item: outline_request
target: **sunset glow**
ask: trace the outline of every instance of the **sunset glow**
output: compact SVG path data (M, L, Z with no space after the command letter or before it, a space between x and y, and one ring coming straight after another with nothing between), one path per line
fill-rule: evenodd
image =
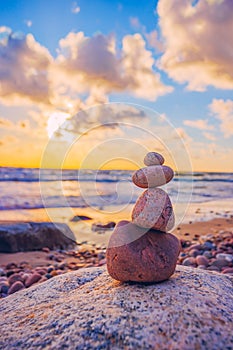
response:
M103 1L88 2L81 0L76 3L69 1L11 1L1 2L0 27L0 142L1 166L40 167L44 152L50 139L54 138L55 148L59 154L69 142L79 139L77 149L69 154L61 165L67 168L80 167L94 145L116 137L127 139L129 133L116 123L127 121L159 135L167 143L166 133L158 132L159 124L155 116L160 115L172 124L190 155L194 171L214 171L233 172L233 102L232 98L233 82L233 63L232 58L233 36L233 4L231 0L200 0L194 2L190 0L128 1ZM145 107L152 111L145 115L129 107L122 118L110 113L96 114L93 106L117 102ZM115 158L105 163L104 168L135 169L134 159L124 161L109 145L100 149L107 161L113 152ZM140 142L148 149L156 150L157 146L149 136L141 138L136 132L130 134L130 141ZM57 167L56 156L51 156L51 160L45 164L49 167ZM94 158L86 163L92 168L100 167ZM104 125L96 132L89 132L96 125ZM172 147L175 157L179 157L173 142ZM68 121L78 114L75 124ZM126 146L125 153L130 154L131 150ZM109 123L113 123L113 127L103 127Z

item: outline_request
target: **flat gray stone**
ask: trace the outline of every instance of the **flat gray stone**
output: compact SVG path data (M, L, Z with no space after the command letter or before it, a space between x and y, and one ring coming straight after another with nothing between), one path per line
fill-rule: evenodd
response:
M175 274L167 281L161 283L148 285L116 282L111 278L103 267L97 268L84 269L52 278L46 282L18 292L0 301L0 349L12 349L115 349L168 349L187 350L192 349L225 350L233 348L233 298L232 291L233 281L232 277L182 266L177 266Z
M70 229L68 225L60 223L38 222L39 223L31 222L26 222L18 223L11 222L7 223L0 223L0 252L7 253L11 253L23 251L30 251L39 250L45 247L52 249L63 249L72 248L76 245L74 233Z

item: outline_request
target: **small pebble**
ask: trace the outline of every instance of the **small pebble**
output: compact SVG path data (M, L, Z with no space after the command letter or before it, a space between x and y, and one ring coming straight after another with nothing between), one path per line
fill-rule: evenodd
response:
M214 271L218 271L219 273L220 269L216 266L211 266L207 267L207 270Z
M189 258L184 259L182 264L185 266L196 266L196 259L192 257L187 257Z
M45 269L39 268L38 270L36 267L35 271L41 275L42 275L46 274L47 270Z
M14 273L16 274L12 274L8 279L9 284L11 285L15 283L16 281L20 281L23 282L23 278L22 277L19 273Z
M208 259L212 258L213 256L211 252L212 251L204 251L203 256L204 256Z
M208 241L206 241L205 243L204 241L203 248L206 250L210 250L214 248L215 246L212 242Z
M49 267L47 270L47 273L51 273L54 269L53 267Z
M0 293L3 294L7 294L9 289L9 287L6 283L5 285L1 285L0 289Z
M3 282L7 281L8 280L6 276L1 276L0 279L0 283Z
M17 281L13 284L12 284L8 291L8 293L9 295L14 293L20 290L25 288L24 284L20 281Z
M203 249L203 245L201 244L195 244L197 243L193 244L189 247L189 250L196 249L194 250L199 250Z
M8 270L11 270L17 268L17 265L16 264L12 262L13 263L9 263L6 265L6 269Z
M210 263L212 264L209 265L214 266L216 266L220 271L223 267L227 267L228 265L228 261L224 259L218 259L216 260Z
M42 250L44 252L49 253L50 251L51 250L47 247L43 247Z
M233 256L232 254L220 253L216 255L216 258L219 259L224 259L229 262L232 262L233 260Z
M227 267L229 268L224 268L222 272L224 274L233 273L233 267Z
M12 270L10 270L6 272L6 276L8 277L14 274L16 271Z
M198 256L200 253L197 249L191 249L189 252L189 256L194 257Z
M34 273L26 279L25 284L26 287L29 287L40 280L41 279L41 275L37 273Z
M161 154L154 152L150 152L148 153L147 153L144 159L144 164L147 166L158 165L162 165L164 162L164 158Z
M65 269L66 265L66 263L60 263L62 264L58 264L58 269L63 270Z
M207 258L206 257L202 255L198 255L197 257L196 255L196 261L197 265L202 266L207 266L209 262Z

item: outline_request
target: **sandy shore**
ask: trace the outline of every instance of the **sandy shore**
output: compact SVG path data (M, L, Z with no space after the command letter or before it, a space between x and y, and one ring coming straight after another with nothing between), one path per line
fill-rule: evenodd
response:
M191 241L198 241L201 236L211 235L215 236L221 234L221 232L233 232L233 218L226 219L224 218L219 218L208 221L196 222L191 222L188 224L183 224L178 226L172 233L178 237L179 239L183 239ZM52 251L48 252L38 251L31 252L5 253L0 253L0 267L2 268L8 264L12 262L19 264L24 261L28 262L32 268L40 266L47 266L51 265L51 261L50 257L53 255L58 255L58 252ZM83 250L94 251L97 249L104 251L97 245L84 244L84 245L77 245L77 251ZM68 263L75 261L70 255L72 253L68 253L68 255L62 254L64 262ZM110 233L108 230L107 237Z
M220 233L222 232L220 231L229 231L233 232L233 218L216 218L218 219L213 219L209 221L194 222L190 221L190 223L186 224L182 224L177 227L172 233L176 235L179 238L191 239L196 238L202 235L213 234L211 235L216 235Z

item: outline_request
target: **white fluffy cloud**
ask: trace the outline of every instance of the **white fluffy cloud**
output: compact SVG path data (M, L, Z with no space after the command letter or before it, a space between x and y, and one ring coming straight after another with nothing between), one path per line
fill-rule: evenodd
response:
M214 128L214 126L213 125L209 125L207 120L203 119L198 119L200 120L185 120L184 119L183 124L190 127L199 129L200 130L213 130Z
M223 133L225 138L230 138L233 134L233 101L231 100L227 100L225 101L221 99L214 99L210 105L209 104L209 109L211 113L214 117L220 121L220 128Z
M201 91L205 90L208 85L223 89L233 89L233 58L232 54L233 40L233 0L201 0L197 1L185 0L159 0L158 6L159 22L162 35L163 34L165 50L158 63L159 67L166 71L169 76L179 83L187 83L187 88L191 90L197 90Z
M71 11L73 14L78 14L80 12L80 8L77 3L78 2L73 2L72 6Z
M172 91L172 87L163 84L158 73L154 69L154 59L150 51L146 49L145 41L140 34L128 35L123 38L121 48L116 49L114 36L106 36L99 34L92 37L86 37L83 32L75 33L71 32L59 42L59 48L57 57L53 58L47 49L38 43L31 34L25 36L13 33L8 27L0 27L1 38L0 43L0 102L11 105L15 104L34 103L62 109L69 112L88 106L98 103L104 103L108 101L107 96L111 93L128 93L145 99L154 100L158 97Z
M32 116L28 115L29 120L36 122L40 130L45 130L45 123L50 123L51 119L55 125L54 116L62 116L67 115L67 119L79 111L90 107L96 104L108 102L108 95L112 93L126 93L154 101L158 96L171 92L172 88L163 84L158 73L154 69L155 62L151 52L146 49L146 43L140 34L130 35L123 37L121 45L117 50L114 37L100 34L88 38L82 32L76 33L71 32L64 38L60 40L57 57L53 58L47 49L38 43L31 34L25 35L14 34L8 27L0 27L0 102L8 106L30 104L37 108L35 121L35 112ZM90 120L86 120L87 125Z
M147 99L154 100L159 96L172 91L172 87L164 85L161 81L159 74L155 72L153 67L155 62L150 51L145 48L145 42L140 34L130 35L125 36L122 41L122 48L117 50L115 44L115 40L113 36L106 36L99 34L91 38L85 37L83 33L69 33L64 39L60 40L60 51L57 60L57 69L54 74L59 80L59 76L64 82L64 76L69 77L70 86L74 89L79 92L95 91L99 90L103 96L112 92L127 92L139 97Z
M52 61L52 57L46 48L40 45L31 34L24 36L14 34L9 28L1 27L0 30L1 34L0 47L0 101L6 103L11 103L16 100L20 100L38 102L49 103L50 91L50 87L48 77L48 70L49 66Z
M145 49L145 42L140 34L133 35L128 35L123 38L122 55L122 68L124 72L123 82L124 80L125 89L130 91L136 95L136 96L152 100L154 100L159 96L163 95L172 91L174 89L170 86L166 86L162 83L160 79L160 75L153 70L153 66L155 62L150 51Z

